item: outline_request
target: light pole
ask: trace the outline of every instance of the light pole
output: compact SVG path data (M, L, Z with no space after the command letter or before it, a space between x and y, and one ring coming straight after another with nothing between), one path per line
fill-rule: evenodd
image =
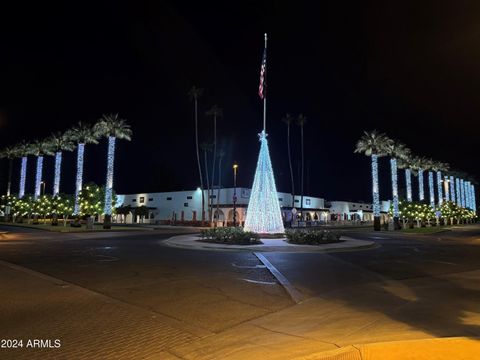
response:
M46 182L43 181L39 184L41 184L41 190L42 188L41 195L43 195L45 194L45 190Z
M234 186L233 205L233 226L236 227L236 203L237 199L236 190L236 181L238 165L235 162L233 166L234 182Z

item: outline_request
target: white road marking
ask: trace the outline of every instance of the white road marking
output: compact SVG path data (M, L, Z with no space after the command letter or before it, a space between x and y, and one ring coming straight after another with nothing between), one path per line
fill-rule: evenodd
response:
M287 278L274 267L266 258L263 254L254 251L254 255L261 261L277 280L285 289L295 303L300 303L303 299L303 295L289 282Z
M241 280L252 283L267 285L275 285L276 283L277 282L272 282L262 281L254 280L243 278Z

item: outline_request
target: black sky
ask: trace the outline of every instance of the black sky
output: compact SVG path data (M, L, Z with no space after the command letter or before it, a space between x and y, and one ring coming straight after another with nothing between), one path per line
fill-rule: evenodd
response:
M119 142L117 148L115 187L119 193L189 189L199 185L195 158L192 105L185 94L193 84L205 88L205 95L200 102L201 141L212 139L212 122L203 113L215 103L224 108L224 117L219 124L220 142L226 153L223 184L232 185L231 164L236 160L239 164L238 185L251 187L259 146L256 135L261 129L262 104L257 94L264 31L269 33L268 72L268 129L271 154L279 191L290 191L285 141L286 129L280 119L286 112L306 115L306 161L309 165L309 178L305 185L311 194L331 199L370 200L369 162L366 157L353 154L354 144L364 131L375 128L406 143L416 154L436 158L473 175L479 175L478 145L480 106L480 3L443 1L427 2L353 2L331 1L309 2L251 1L218 3L163 1L99 1L92 3L50 5L44 2L1 9L0 102L0 141L3 146L47 136L53 131L64 130L81 120L93 122L104 113L118 112L132 124L134 137L132 142ZM106 140L95 146L87 145L85 180L103 183L106 159ZM74 153L65 155L62 190L72 193L74 185ZM387 162L382 160L382 199L389 196ZM295 125L292 130L296 176L299 156L299 130ZM52 186L52 158L46 160L45 178L48 189ZM33 172L27 182L27 190L33 191ZM2 186L5 185L6 164L2 164ZM18 163L14 173L14 192L17 188ZM34 160L28 164L32 173Z

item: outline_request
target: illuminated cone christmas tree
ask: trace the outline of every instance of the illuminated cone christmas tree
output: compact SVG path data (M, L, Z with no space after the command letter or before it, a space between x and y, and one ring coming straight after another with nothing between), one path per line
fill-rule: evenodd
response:
M261 146L253 185L248 206L245 224L245 230L260 233L283 233L284 229L282 217L277 193L273 171L268 147L267 135L263 130L259 135Z
M267 34L265 34L265 46L262 60L260 76L259 95L263 102L263 131L258 135L261 143L260 151L252 189L250 196L244 228L247 231L251 231L257 233L284 233L284 228L283 223L274 176L269 153L266 129L266 66L267 44Z

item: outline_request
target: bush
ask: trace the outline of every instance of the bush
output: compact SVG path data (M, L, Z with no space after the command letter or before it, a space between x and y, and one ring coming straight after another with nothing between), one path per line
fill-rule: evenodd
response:
M203 241L225 244L236 245L242 245L261 244L258 234L251 232L246 232L240 227L220 227L218 228L214 228L202 230L201 235Z
M302 229L294 230L289 228L286 232L287 242L294 244L316 245L340 242L341 234L339 231L311 229L313 230Z

